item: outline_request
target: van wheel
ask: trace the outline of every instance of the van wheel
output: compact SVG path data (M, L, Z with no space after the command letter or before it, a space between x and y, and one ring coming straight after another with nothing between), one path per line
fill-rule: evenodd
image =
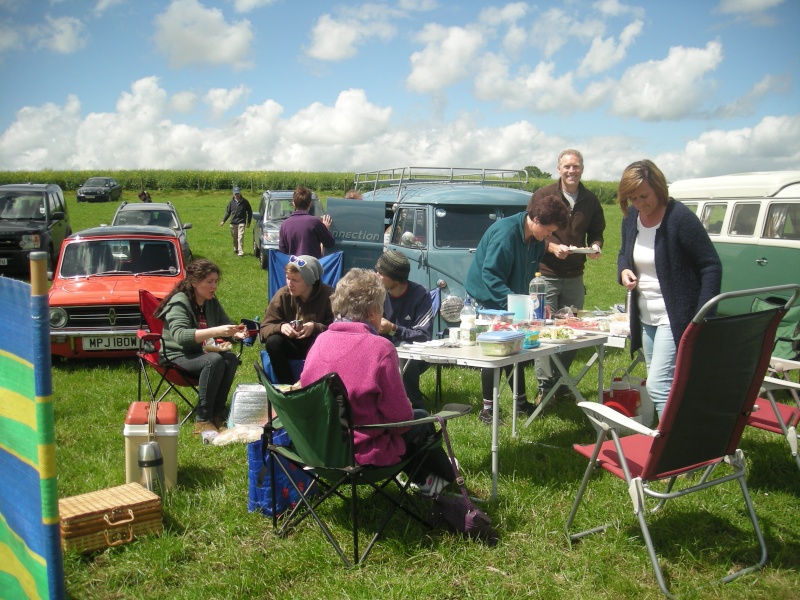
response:
M260 262L262 270L268 270L268 252L260 252L259 255Z

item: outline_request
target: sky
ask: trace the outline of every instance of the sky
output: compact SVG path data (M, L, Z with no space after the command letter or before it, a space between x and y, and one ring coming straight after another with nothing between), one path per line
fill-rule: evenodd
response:
M559 151L574 147L585 155L584 179L616 182L626 165L646 157L654 161L671 181L741 172L800 169L800 0L570 0L530 2L499 2L464 0L402 0L363 2L319 0L0 0L0 170L86 170L159 169L359 172L407 166L521 168L532 165L555 175Z

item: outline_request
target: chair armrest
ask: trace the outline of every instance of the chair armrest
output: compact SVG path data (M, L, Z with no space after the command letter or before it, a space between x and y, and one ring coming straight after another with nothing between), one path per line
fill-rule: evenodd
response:
M792 381L767 376L765 377L761 387L761 391L786 390L793 390L800 391L800 384Z
M145 330L137 330L137 338L142 341L155 341L160 340L162 336Z
M353 429L359 430L366 429L408 427L421 424L439 422L437 417L441 417L446 420L463 416L471 412L472 407L468 405L456 404L446 404L437 414L413 420L399 422L371 424L354 426Z
M577 404L591 420L597 423L604 429L623 427L638 433L652 437L659 437L660 432L645 426L615 410L612 408L596 402L586 402L584 401Z
M800 361L796 360L786 359L773 356L770 360L770 369L778 373L795 370L800 370Z

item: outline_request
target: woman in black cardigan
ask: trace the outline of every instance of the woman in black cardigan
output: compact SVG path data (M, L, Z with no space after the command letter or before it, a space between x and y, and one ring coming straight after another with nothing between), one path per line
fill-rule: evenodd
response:
M666 179L656 165L647 159L633 163L624 170L618 189L619 205L625 215L622 225L622 243L618 258L618 279L632 294L630 321L632 353L643 348L647 369L647 390L660 417L663 411L673 380L678 344L685 329L700 307L720 292L722 269L721 261L702 223L687 207L669 197Z

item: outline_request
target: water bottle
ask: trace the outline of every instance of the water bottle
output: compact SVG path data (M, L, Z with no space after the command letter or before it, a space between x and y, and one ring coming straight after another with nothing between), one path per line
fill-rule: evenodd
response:
M546 283L540 272L536 272L534 277L531 281L529 287L529 293L531 297L531 302L532 310L531 319L536 320L545 320L546 290Z
M156 441L150 441L139 446L138 457L138 463L140 470L140 485L162 497L165 489L164 478L163 459L160 444Z
M476 329L475 322L477 314L475 309L472 305L471 300L468 296L460 313L460 325L459 330L460 345L465 346L472 346L476 344Z

